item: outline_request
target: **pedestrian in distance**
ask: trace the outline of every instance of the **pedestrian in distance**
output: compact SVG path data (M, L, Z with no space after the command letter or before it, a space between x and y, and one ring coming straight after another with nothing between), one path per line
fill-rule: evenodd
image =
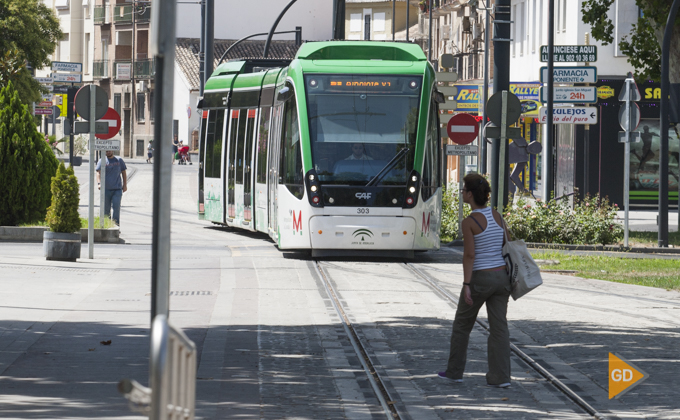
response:
M151 163L151 160L153 156L153 141L151 140L148 145L147 148L147 163Z
M113 206L113 221L120 226L120 211L122 194L127 191L127 183L126 166L122 158L114 156L114 151L106 150L106 171L104 191L105 197L105 215L110 217ZM101 163L103 159L100 159L96 167L98 188L101 190Z
M438 373L438 377L455 382L462 382L466 361L469 336L482 305L486 304L490 329L488 340L488 371L486 375L487 385L492 387L505 388L510 386L511 377L509 332L506 318L508 302L511 290L511 282L502 253L507 229L500 214L487 205L491 189L486 179L478 174L472 173L465 176L462 198L472 209L472 214L461 222L464 241L464 252L463 261L464 281L453 325L450 343L450 353L446 370Z
M172 162L174 165L178 152L179 143L178 140L178 135L175 134L173 140L173 151Z

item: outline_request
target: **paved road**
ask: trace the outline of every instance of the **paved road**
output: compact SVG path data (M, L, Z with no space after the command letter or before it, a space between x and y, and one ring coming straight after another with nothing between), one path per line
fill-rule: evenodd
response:
M174 166L172 205L171 319L198 345L197 417L207 419L244 418L270 419L289 418L385 418L324 290L313 261L299 254L278 251L266 236L218 228L195 217L195 166ZM95 259L66 263L43 261L41 244L0 243L0 407L0 419L67 418L138 419L114 387L125 376L148 384L151 230L151 166L142 161L128 163L133 176L123 199L121 235L126 244L95 246ZM567 276L545 275L545 285L510 307L513 341L565 381L602 414L624 418L680 418L677 342L680 293ZM456 309L396 261L322 261L391 395L408 419L481 418L586 418L582 411L513 356L513 387L504 391L484 387L486 335L480 328L472 332L468 366L464 384L451 384L433 376L446 362L451 321ZM607 400L607 354L611 351L628 358L650 374L649 380L619 400ZM449 248L419 255L414 264L456 294L463 280L459 251ZM87 171L86 165L77 170L83 190ZM86 212L87 194L81 194L81 209Z

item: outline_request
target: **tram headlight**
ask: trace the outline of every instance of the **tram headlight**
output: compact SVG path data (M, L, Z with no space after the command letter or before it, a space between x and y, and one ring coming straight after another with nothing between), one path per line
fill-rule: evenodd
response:
M318 87L318 83L315 79L311 79L309 85L310 83L310 86L314 88Z
M312 192L316 192L317 191L317 187L316 185L312 185L310 188L310 189Z
M414 80L409 83L409 87L412 89L416 89L418 86L418 85L417 81Z
M335 203L334 202L334 197L333 199L332 197L328 199L328 202L331 204Z
M412 181L415 182L417 182L418 179L416 175L413 175L412 177Z
M315 177L314 174L310 174L309 176L309 180L312 181L316 178Z
M393 204L397 204L398 201L395 197L392 201Z
M411 186L409 189L410 193L415 193L416 189L414 186Z

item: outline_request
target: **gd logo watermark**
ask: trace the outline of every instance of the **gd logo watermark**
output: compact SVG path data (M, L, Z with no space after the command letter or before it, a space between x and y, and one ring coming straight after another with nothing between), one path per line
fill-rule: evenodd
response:
M609 353L609 399L613 398L617 399L648 378L649 375L625 359L612 353Z

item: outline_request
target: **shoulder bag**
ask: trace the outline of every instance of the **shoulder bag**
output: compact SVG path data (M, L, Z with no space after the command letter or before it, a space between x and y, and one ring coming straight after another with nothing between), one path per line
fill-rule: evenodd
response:
M503 221L505 243L502 249L503 258L505 259L510 275L512 288L511 295L515 301L543 283L539 268L528 251L526 244L523 239L510 241L507 233L507 229L504 219Z

